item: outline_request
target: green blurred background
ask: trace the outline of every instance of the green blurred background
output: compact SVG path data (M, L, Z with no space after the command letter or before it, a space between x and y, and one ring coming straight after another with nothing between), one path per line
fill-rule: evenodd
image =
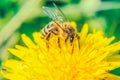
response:
M70 21L75 21L77 24L78 31L80 31L84 23L88 23L90 30L90 31L94 28L96 28L98 30L102 30L104 31L106 36L109 37L114 35L117 38L113 41L115 42L120 40L120 0L0 0L0 66L1 68L1 63L9 57L16 58L16 57L12 55L7 52L7 48L16 46L15 45L15 44L19 44L24 45L21 40L20 35L24 33L28 35L28 36L32 38L32 33L38 31L42 28L49 22L52 20L46 16L43 12L41 8L43 6L47 6L53 8L52 5L53 1L57 5L59 6L66 16ZM119 68L117 69L110 72L112 73L120 76L120 70ZM0 80L2 80L2 78L0 78Z

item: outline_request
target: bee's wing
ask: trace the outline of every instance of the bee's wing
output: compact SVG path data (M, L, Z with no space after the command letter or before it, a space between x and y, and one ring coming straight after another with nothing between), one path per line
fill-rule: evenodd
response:
M48 15L49 18L53 20L57 19L56 18L56 14L53 9L49 8L50 7L43 6L42 8L45 14Z
M47 13L48 17L49 17L54 21L58 21L62 22L67 21L67 20L63 13L60 9L61 8L59 8L54 4L53 4L55 8L53 9L52 9L48 7L43 6L42 8L46 15Z

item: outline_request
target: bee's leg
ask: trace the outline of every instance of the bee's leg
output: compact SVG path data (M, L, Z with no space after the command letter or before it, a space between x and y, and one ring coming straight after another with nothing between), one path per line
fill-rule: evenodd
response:
M60 49L60 54L61 52L61 48L60 39L60 35L58 38L58 46Z
M73 54L74 50L74 45L73 43L71 54Z
M66 43L69 37L69 35L67 35L67 37L65 39L65 43Z
M53 31L51 32L55 35L58 35L58 40L57 44L58 42L58 47L61 48L60 41L60 35L59 37L58 33L56 33Z
M51 34L52 33L49 33L46 38L46 42L47 40L46 45L49 50L49 42L48 44Z
M60 39L60 35L58 38L58 46L61 50Z
M50 32L53 32L51 33L58 36L58 43L57 41L58 45L58 46L61 50L60 39L59 30L56 28Z
M80 50L80 37L77 33L76 36L78 40L78 46Z

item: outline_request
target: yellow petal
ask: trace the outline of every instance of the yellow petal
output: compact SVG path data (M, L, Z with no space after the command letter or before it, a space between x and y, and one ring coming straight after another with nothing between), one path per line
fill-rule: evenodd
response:
M83 45L87 35L88 31L88 24L84 24L84 25L80 33L80 45Z
M22 39L26 46L30 48L34 48L35 46L35 45L31 39L24 34L22 35Z

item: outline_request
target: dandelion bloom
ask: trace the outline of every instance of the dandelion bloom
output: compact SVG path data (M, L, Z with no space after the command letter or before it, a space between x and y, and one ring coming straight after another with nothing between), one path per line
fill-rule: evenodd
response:
M60 41L61 49L58 45L58 36L54 35L52 35L48 43L46 40L40 38L40 33L38 32L33 33L34 42L28 37L24 34L22 35L22 39L26 46L16 45L15 48L8 49L13 55L17 56L20 60L10 59L7 60L2 64L5 69L1 71L1 75L7 79L14 80L120 80L120 77L112 74L108 72L116 68L120 67L120 57L117 53L120 49L120 42L117 42L112 44L110 43L114 40L114 36L109 38L105 37L102 31L98 31L94 30L93 31L92 33L88 33L88 26L86 23L79 34L79 32L77 32L80 37L80 49L78 48L79 44L77 39L76 37L71 45L69 41L65 42L64 40L64 36L60 38ZM49 45L49 48L46 46Z

